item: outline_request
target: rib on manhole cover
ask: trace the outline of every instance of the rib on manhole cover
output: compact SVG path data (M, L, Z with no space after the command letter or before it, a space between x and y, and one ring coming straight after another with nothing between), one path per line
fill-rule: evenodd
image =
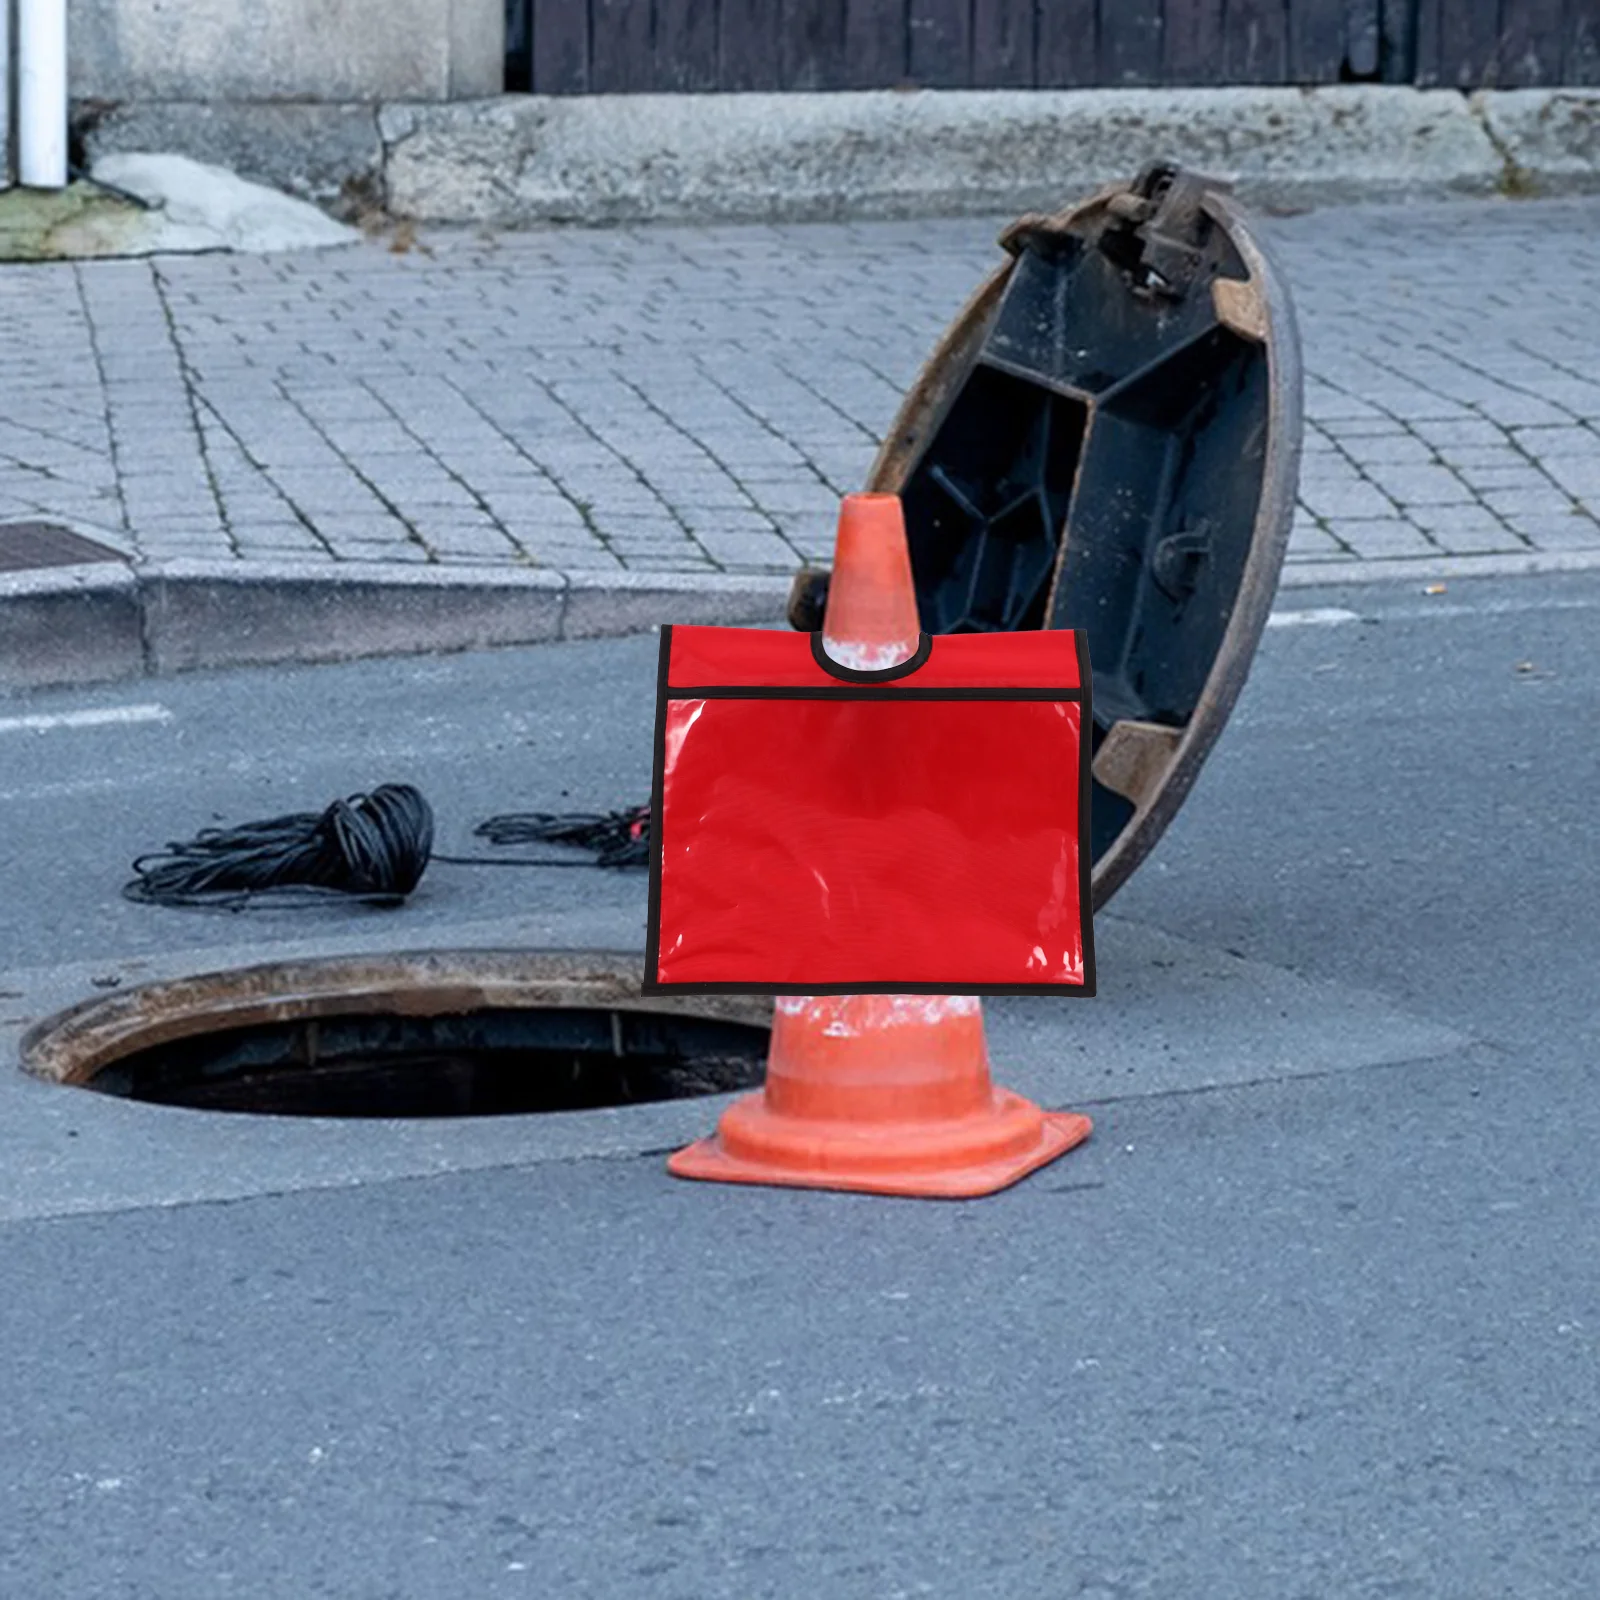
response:
M590 1109L748 1089L763 1079L770 1027L770 1002L746 996L640 999L641 958L607 953L434 952L285 963L150 985L81 1005L34 1028L22 1043L23 1066L54 1081L147 1102L206 1110L335 1117L467 1117Z
M53 567L125 560L121 553L56 524L44 522L0 523L0 572L26 571Z

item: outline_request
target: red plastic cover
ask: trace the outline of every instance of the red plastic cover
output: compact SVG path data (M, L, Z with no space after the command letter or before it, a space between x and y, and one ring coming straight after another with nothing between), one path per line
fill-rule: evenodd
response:
M879 672L850 671L825 657L819 634L701 627L664 627L658 690L646 992L904 993L1093 992L1089 825L1090 676L1084 635L1070 630L927 636L911 662Z

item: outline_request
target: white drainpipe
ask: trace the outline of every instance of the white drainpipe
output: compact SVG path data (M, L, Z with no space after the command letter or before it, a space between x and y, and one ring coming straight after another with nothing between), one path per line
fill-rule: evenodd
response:
M11 81L10 58L11 8L8 0L0 0L0 191L10 186L13 174L11 159Z
M66 0L18 0L16 136L18 177L21 185L43 189L61 189L67 185L67 23Z
M11 189L11 0L0 0L0 189Z

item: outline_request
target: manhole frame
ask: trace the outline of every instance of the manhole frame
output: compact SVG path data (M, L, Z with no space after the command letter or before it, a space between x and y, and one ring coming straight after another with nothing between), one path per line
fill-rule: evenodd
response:
M304 958L153 981L112 995L94 997L39 1021L22 1036L18 1052L23 1072L52 1084L93 1090L96 1074L127 1056L207 1033L365 1012L423 1018L492 1010L606 1009L727 1021L771 1029L772 998L746 995L645 996L640 992L645 960L640 952L444 949Z

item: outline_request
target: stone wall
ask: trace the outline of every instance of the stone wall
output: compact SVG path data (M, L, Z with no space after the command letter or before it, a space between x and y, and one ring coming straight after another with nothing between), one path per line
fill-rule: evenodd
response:
M75 100L192 103L437 101L495 94L504 86L504 0L69 0L70 89Z

